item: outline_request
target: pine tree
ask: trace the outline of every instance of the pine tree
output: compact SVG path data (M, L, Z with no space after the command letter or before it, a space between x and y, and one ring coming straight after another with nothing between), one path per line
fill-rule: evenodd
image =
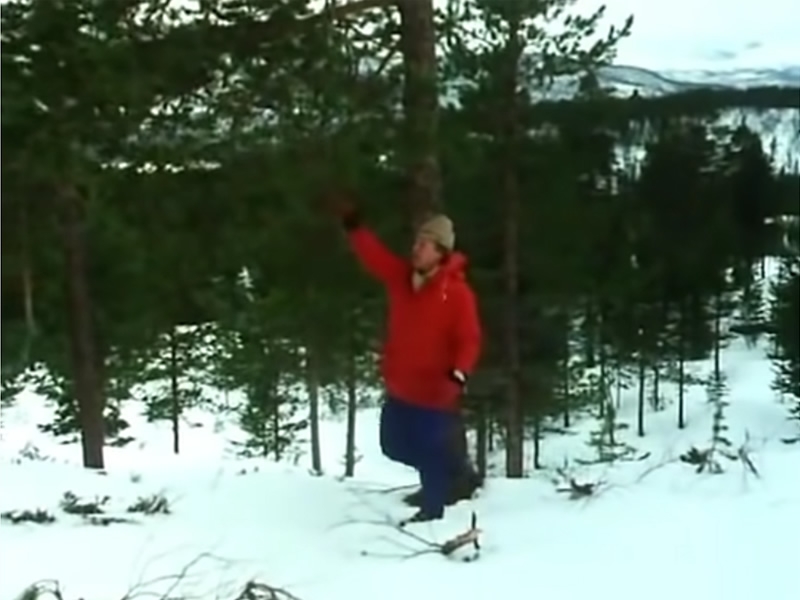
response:
M523 116L538 94L549 89L555 77L589 72L612 58L615 45L630 29L630 19L621 30L613 30L584 50L583 43L595 30L604 9L585 17L571 14L571 2L560 0L546 1L512 0L497 2L477 0L463 4L464 18L478 17L485 30L476 54L469 39L451 40L450 55L453 70L473 84L472 89L462 91L460 100L476 131L490 137L491 156L486 174L500 190L503 209L499 241L501 245L502 277L504 293L501 323L489 324L503 338L506 409L506 475L520 478L524 473L524 442L526 421L532 422L535 442L533 465L539 466L539 441L541 425L547 411L542 408L547 401L530 404L527 412L531 418L526 420L525 397L549 398L559 379L555 372L557 353L534 352L528 360L524 356L522 340L548 330L547 289L525 299L526 275L532 273L523 262L526 235L535 241L537 232L523 231L522 223L541 223L539 213L548 212L544 204L526 205L524 192L526 167L530 167L530 148L535 145L523 126ZM555 33L539 26L540 19L562 28ZM544 279L534 273L536 280Z
M772 357L776 367L775 387L782 393L793 397L795 401L791 413L800 420L800 334L800 263L800 256L795 253L782 259L778 277L773 287L772 311L774 351Z

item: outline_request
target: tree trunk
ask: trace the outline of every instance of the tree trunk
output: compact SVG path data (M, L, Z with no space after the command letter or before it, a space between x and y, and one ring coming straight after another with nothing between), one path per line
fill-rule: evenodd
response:
M570 412L571 407L570 354L570 319L571 315L567 311L565 318L564 347L563 345L564 358L562 383L563 387L563 425L566 430L571 426Z
M413 222L417 224L428 212L439 209L441 178L436 145L438 130L438 95L433 0L397 0L401 18L400 35L400 45L403 57L404 73L403 105L405 117L403 155L406 162L409 182L408 203Z
M596 363L596 329L597 329L595 304L589 296L586 300L584 322L584 359L586 364L586 368L593 368Z
M320 434L319 425L319 395L320 385L315 343L312 338L309 342L306 348L306 379L309 402L309 420L311 448L312 471L316 474L322 474Z
M521 49L518 37L519 22L510 23L509 41L505 50L506 54L503 77L503 96L499 107L502 112L499 121L502 127L500 143L503 150L503 162L501 166L503 197L505 208L504 239L504 271L506 304L505 325L505 345L508 374L507 381L507 420L506 477L520 478L524 473L524 416L522 404L522 372L520 343L519 288L519 243L520 193L515 162L515 150L519 132L517 97L517 72Z
M609 446L613 449L616 445L616 417L617 411L609 398L606 418L608 425L608 434Z
M280 441L280 437L281 433L280 428L280 407L279 403L275 403L272 414L272 422L275 462L280 462L282 455L282 449ZM273 400L277 394L275 390L273 390Z
M646 365L645 354L642 348L644 344L643 333L640 329L639 338L640 336L640 345L638 361L638 396L637 419L637 433L642 438L645 434L644 422L645 404L646 382Z
M570 411L570 406L571 402L570 397L571 392L570 381L569 360L569 356L565 361L563 379L563 393L564 397L563 414L563 426L566 430L571 426Z
M268 459L271 448L269 443L270 437L270 430L271 422L266 418L262 420L261 429L262 435L261 439L262 443L261 451L262 449L262 456L264 459Z
M505 234L505 258L504 262L506 303L505 314L505 340L507 375L506 386L507 418L506 473L507 477L523 477L523 422L524 416L522 408L521 387L521 365L520 346L518 337L519 329L519 296L518 281L519 276L518 255L518 196L514 175L506 177L505 184L506 203Z
M722 293L718 291L715 295L714 333L714 350L713 354L714 368L714 379L718 382L721 378L721 351L722 339L721 322L722 300Z
M678 365L679 369L678 376L678 428L682 430L685 426L685 375L686 331L685 323L686 317L686 307L682 304L680 310L679 321L678 344Z
M533 416L533 442L532 455L533 468L537 470L542 468L541 460L541 441L542 417L539 409L535 408Z
M348 363L346 384L347 400L346 431L345 468L345 476L350 477L354 476L355 464L355 441L356 425L357 403L357 389L356 354L355 342L352 342L348 357Z
M607 351L605 344L604 336L601 334L598 346L599 376L598 386L599 410L599 418L605 418L607 406L609 404L610 392L608 384L608 360ZM605 328L604 316L604 310L600 310L600 321L601 333Z
M405 119L402 154L406 167L408 182L406 203L411 217L411 222L414 227L432 212L441 210L441 177L437 146L438 130L438 98L436 41L433 0L396 0L401 19L400 30L400 47L402 52L404 73L403 106ZM464 426L459 447L467 447L466 430Z
M20 227L22 263L22 287L24 302L24 310L26 327L29 341L35 335L36 329L36 324L34 312L34 282L32 261L31 257L29 224L27 202L23 201L21 204L21 220ZM27 362L28 358L26 354L23 360Z
M652 405L654 411L658 411L661 407L660 396L660 366L657 360L655 361L652 367L653 373L653 380L652 397L651 401Z
M175 455L179 454L180 446L180 416L182 411L178 378L178 342L176 328L174 325L170 332L170 370L171 392L171 415L173 438L173 451Z
M437 146L439 106L437 75L436 38L433 0L396 0L401 19L400 28L400 47L402 52L404 73L403 106L405 120L401 153L406 167L408 182L406 203L410 214L412 226L416 226L431 213L441 210L441 177ZM467 448L466 427L462 427L459 447Z
M68 307L70 322L70 340L72 371L78 408L84 468L104 469L103 449L105 438L105 427L103 415L105 401L100 374L97 368L98 358L93 317L93 308L88 278L88 260L82 198L73 186L65 186L57 192L62 224L63 244L67 265Z
M488 412L485 402L481 402L478 407L478 422L476 440L476 464L478 472L482 479L486 477L488 462L488 450L490 433L489 426Z

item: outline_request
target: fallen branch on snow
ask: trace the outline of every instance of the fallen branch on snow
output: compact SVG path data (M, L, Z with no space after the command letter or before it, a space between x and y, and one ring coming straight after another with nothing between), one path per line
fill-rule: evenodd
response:
M569 478L568 487L562 487L555 489L559 493L568 493L570 500L575 500L587 498L594 496L599 488L605 483L601 481L597 482L579 483L573 478Z
M280 588L273 587L263 583L254 581L249 581L239 595L236 596L235 600L299 600L299 598Z
M58 600L65 600L61 592L58 582L54 580L44 580L33 584L26 588L15 600L43 600L47 599Z
M160 577L138 584L129 590L120 600L134 600L140 598L152 598L158 600L189 600L189 596L174 593L180 583L185 581L190 570L198 564L201 560L214 557L208 554L201 554L186 565L176 574ZM231 600L300 600L298 597L283 589L259 581L251 580L246 583L236 595L231 597ZM15 600L66 600L57 580L44 580L28 586ZM170 582L169 588L164 593L154 589L158 584Z
M384 537L382 539L400 548L403 552L393 553L382 553L363 550L360 555L373 557L394 558L406 560L429 554L439 554L447 557L451 556L459 549L471 544L476 551L480 550L479 536L483 531L477 527L477 516L473 511L470 527L465 531L443 542L436 542L407 529L387 517L381 520L349 520L334 526L335 528L347 525L362 524L387 527L412 541L414 545L404 544L395 539ZM466 563L478 557L476 555L470 558L464 558Z
M601 495L613 489L625 487L625 484L613 484L601 479L593 482L589 481L579 483L565 462L564 466L556 468L555 471L560 479L555 478L551 480L556 487L557 493L569 494L569 500L584 500L595 499ZM651 474L671 464L681 461L677 458L667 457L643 470L631 484L636 484L640 483ZM644 457L650 457L648 452Z
M561 478L551 480L556 487L556 492L569 494L569 500L587 499L591 497L595 497L601 488L605 485L605 481L587 482L579 483L573 475L568 470L567 464L561 467L556 467L555 472Z

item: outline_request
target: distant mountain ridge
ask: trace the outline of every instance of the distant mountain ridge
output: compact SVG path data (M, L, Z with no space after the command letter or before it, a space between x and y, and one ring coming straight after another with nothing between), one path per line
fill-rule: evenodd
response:
M639 88L640 93L665 94L703 88L743 88L761 86L777 86L800 87L800 65L780 68L767 68L755 69L749 68L721 70L680 70L658 71L627 65L613 65L599 69L598 73L601 83L608 84L616 87L620 85Z
M777 68L710 70L684 70L658 71L627 65L612 65L598 70L598 80L602 87L612 89L614 94L626 96L636 91L639 95L652 97L700 89L720 89L764 87L768 86L800 88L800 65ZM776 165L794 172L800 171L800 91L797 109L772 109L760 110L743 108L724 111L717 122L733 126L743 122L761 135L765 149L774 151L774 158ZM560 96L573 94L578 82L573 79L553 91Z

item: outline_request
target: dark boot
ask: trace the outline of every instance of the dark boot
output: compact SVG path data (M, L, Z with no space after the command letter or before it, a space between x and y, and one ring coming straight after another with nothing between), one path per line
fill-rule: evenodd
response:
M475 493L483 484L483 480L479 474L470 466L468 470L462 473L452 482L447 499L447 506L451 506L462 500L471 499ZM403 499L404 503L413 507L420 508L422 503L422 491L419 489L407 495Z
M483 485L483 481L480 475L470 466L458 475L452 483L449 495L447 501L447 505L450 506L455 504L462 500L467 500L472 498L477 490Z
M410 517L401 521L399 526L403 526L410 523L419 523L442 519L442 516L432 516L420 509Z
M403 499L404 503L408 505L413 507L420 508L422 504L422 492L421 488L407 495Z

